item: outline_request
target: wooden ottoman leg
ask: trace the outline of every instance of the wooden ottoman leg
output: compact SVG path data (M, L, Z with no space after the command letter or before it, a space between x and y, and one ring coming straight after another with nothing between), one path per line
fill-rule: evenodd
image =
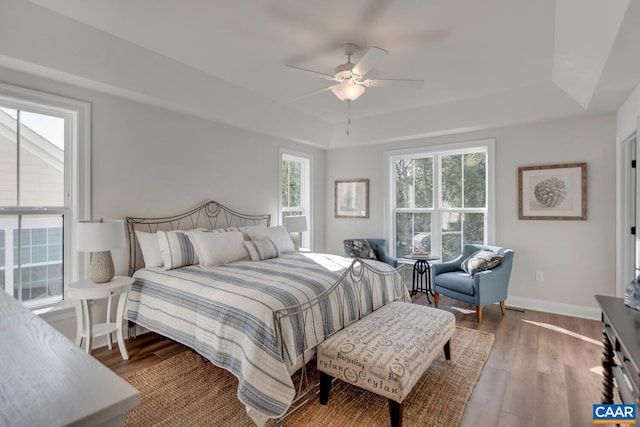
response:
M402 427L403 408L403 404L395 401L391 399L388 399L391 422L391 427Z
M333 377L323 372L320 372L320 394L319 392L320 399L320 403L324 405L328 403L330 393Z
M449 340L445 343L444 347L444 351L446 360L451 360L450 351L450 340Z

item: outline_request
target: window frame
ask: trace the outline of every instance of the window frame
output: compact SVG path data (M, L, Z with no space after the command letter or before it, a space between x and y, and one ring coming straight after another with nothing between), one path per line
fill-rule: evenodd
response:
M302 234L301 248L313 248L313 169L314 157L310 154L284 148L280 148L278 158L278 224L282 225L283 219L283 215L286 211L283 207L282 190L283 192L282 183L283 176L282 165L282 161L289 160L299 161L302 163L301 172L301 192L300 197L302 214L307 216L307 223L308 231Z
M70 283L78 281L80 277L85 277L88 271L89 261L88 254L77 252L75 238L78 221L90 218L91 160L91 128L90 124L91 112L91 105L86 102L7 84L0 82L0 98L3 106L31 112L61 117L65 119L65 141L64 158L65 200L63 208L51 209L47 207L26 207L4 208L0 215L7 216L50 214L63 214L63 280L62 300L51 303L39 304L27 301L22 303L33 309L41 309L67 305L65 301L65 287Z
M395 205L395 161L404 158L420 158L433 156L433 208L400 208L400 212L413 213L431 213L431 244L433 256L443 256L433 250L441 251L442 246L441 221L440 215L444 212L486 212L485 227L485 243L494 245L495 239L495 139L490 138L457 143L417 147L405 149L384 151L385 162L385 196L384 232L389 244L389 250L392 256L396 256L396 227L395 216L397 209ZM442 156L472 153L473 152L486 151L487 171L486 194L486 208L443 208L442 203L442 188L440 181Z

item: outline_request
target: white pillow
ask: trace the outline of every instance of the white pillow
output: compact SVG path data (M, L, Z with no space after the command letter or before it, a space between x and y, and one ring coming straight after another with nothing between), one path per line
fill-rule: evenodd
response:
M269 239L266 239L261 241L244 241L245 245L248 250L253 261L258 261L268 259L275 258L279 256L279 252L277 247L273 240Z
M199 259L186 231L157 231L157 236L164 263L163 270L169 270L185 266L199 264Z
M136 237L138 241L146 268L162 266L164 263L160 247L156 233L152 233L135 230Z
M243 233L243 237L246 241L257 240L264 240L264 238L258 239L253 239L251 235L259 235L266 236L266 232L267 228L265 225L257 225L253 226L249 226L241 227L238 229Z
M238 231L231 231L220 233L207 233L209 232L194 233L193 237L196 241L202 253L202 257L199 264L203 267L210 267L242 260L248 260L250 256L241 233Z
M253 241L259 241L267 239L273 240L277 247L280 255L295 252L295 246L291 238L289 233L284 226L276 226L268 228L264 227L247 228L247 233Z
M186 231L187 236L188 236L190 241L193 246L198 260L202 260L202 251L197 241L194 237L195 234L204 232L207 233L213 233L222 232L219 230L210 230L202 228L199 228Z

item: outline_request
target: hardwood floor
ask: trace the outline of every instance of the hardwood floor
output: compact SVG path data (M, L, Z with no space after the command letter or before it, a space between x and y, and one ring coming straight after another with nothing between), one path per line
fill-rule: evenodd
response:
M107 346L92 350L92 355L110 369L119 375L123 376L139 370L153 365L169 358L187 349L187 347L154 333L147 333L126 341L129 356L129 360L123 360L117 348L117 344L114 344L113 349L109 350Z
M592 404L600 402L601 390L600 362L602 351L602 329L599 321L583 319L533 311L507 308L506 315L502 317L499 305L485 306L482 324L477 325L475 312L472 306L441 296L440 308L454 312L458 326L490 332L495 335L494 346L479 381L467 406L462 427L500 426L592 426ZM104 347L93 351L92 355L121 376L152 365L183 351L186 347L150 332L127 342L130 360L122 361L116 344L112 351ZM427 304L425 295L418 295L413 299L416 303Z

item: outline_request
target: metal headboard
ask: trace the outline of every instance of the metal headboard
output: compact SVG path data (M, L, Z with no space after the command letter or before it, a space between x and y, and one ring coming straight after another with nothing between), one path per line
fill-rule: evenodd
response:
M154 233L158 231L183 230L188 230L201 227L211 229L231 227L240 227L258 225L270 226L271 214L258 215L241 213L233 210L215 201L208 201L188 211L165 217L148 218L134 217L126 217L130 253L129 260L129 276L142 267L142 256L135 232L135 230Z

